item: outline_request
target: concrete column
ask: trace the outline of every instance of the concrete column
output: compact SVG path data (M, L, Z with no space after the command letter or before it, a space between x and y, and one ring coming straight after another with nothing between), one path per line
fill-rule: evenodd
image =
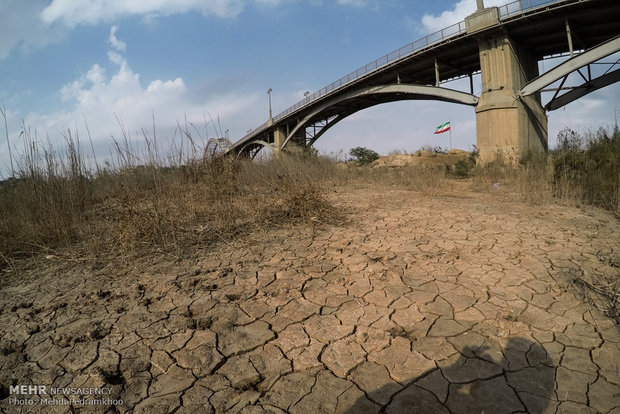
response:
M276 127L274 131L274 152L275 154L279 153L282 149L282 146L286 138L286 134L284 130L284 129Z
M519 156L529 151L543 151L547 149L547 118L540 101L540 93L520 99L517 94L527 82L538 76L538 62L528 51L518 45L507 33L497 31L493 33L480 35L479 49L481 68L482 91L476 110L477 136L477 144L482 162L492 161L499 152L504 158L517 160ZM477 12L466 20L468 32L480 30L498 19L497 8L488 8Z

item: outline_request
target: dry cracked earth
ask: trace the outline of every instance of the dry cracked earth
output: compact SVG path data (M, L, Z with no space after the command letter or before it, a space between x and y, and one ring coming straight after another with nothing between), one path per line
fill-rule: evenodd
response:
M254 234L209 251L197 250L191 259L156 258L93 264L48 255L4 284L0 291L0 412L272 413L620 413L620 331L618 325L581 294L574 281L577 276L603 274L611 278L620 277L620 222L606 213L554 205L538 206L518 203L503 197L461 191L431 197L403 190L362 188L333 191L330 196L336 205L352 212L346 225L285 228ZM24 396L11 393L11 385L42 384L48 387L103 388L119 405L49 405L49 395L27 395L33 405L24 405Z

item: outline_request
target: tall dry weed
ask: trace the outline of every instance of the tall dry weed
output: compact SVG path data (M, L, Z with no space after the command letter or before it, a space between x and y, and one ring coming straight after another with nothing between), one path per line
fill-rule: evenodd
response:
M135 153L135 145L123 131L123 138L115 141L115 159L104 167L97 165L96 170L87 168L80 141L75 134L68 132L63 152L56 151L49 142L44 146L38 138L27 131L26 138L17 176L3 183L0 192L0 267L17 258L60 249L82 257L120 256L127 257L156 250L178 254L188 248L199 245L206 246L250 232L260 226L310 222L333 223L340 215L325 196L321 184L327 178L334 163L315 157L299 157L281 156L267 163L256 163L231 157L210 159L201 157L204 152L185 130L176 148L180 153L169 155L145 134L145 153Z

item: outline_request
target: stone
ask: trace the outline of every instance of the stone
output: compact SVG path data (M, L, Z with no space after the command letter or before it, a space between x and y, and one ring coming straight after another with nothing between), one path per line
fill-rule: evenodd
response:
M568 346L564 350L561 366L573 371L577 371L588 374L595 377L597 376L598 369L590 358L590 352L586 349Z
M424 315L419 311L417 306L415 304L403 309L397 309L391 317L391 320L404 329L407 330L416 322L420 322L424 319Z
M579 372L569 370L563 367L558 367L556 371L556 380L557 384L556 389L557 396L559 401L573 401L571 402L586 404L587 402L587 391L590 383L594 383L595 377Z
M394 394L402 389L402 386L390 378L388 371L385 366L370 362L364 362L352 371L349 377L371 400L381 405L386 405L391 399Z
M477 358L464 357L460 354L456 354L445 360L438 362L439 367L444 377L452 383L469 383L476 380L482 380L492 378L503 373L503 368L496 364Z
M155 376L149 388L149 397L160 397L170 395L175 395L178 400L178 395L183 391L190 388L189 387L193 384L195 379L192 375L188 375L188 370L182 368L175 365L171 365L166 372Z
M335 316L331 315L320 316L316 315L311 317L303 323L304 328L310 337L326 344L332 341L340 339L351 334L354 329L354 325L343 325Z
M613 409L620 410L620 386L616 384L613 384L607 381L600 375L597 380L589 386L588 395L589 404L591 407L599 412L607 413L612 411Z
M379 351L371 352L368 356L368 361L383 365L387 368L390 374L391 378L403 385L409 384L427 372L437 367L434 362L424 357L421 353L411 350L411 345L410 341L404 338L397 337L393 339L391 345Z
M337 400L337 404L335 409L335 413L340 414L351 414L355 413L364 414L378 414L382 407L369 400L364 393L355 386L350 386L345 392L338 396Z
M525 410L514 390L507 384L505 378L500 376L495 378L484 380L478 380L473 382L462 384L451 384L450 387L447 405L452 413L457 414L481 413L508 414Z
M404 390L396 395L390 404L385 410L386 414L417 413L449 414L450 412L441 404L437 400L436 396L430 392L418 387L414 385L410 385Z
M552 367L539 364L538 366L525 368L515 372L511 372L505 373L509 384L519 393L523 392L543 398L548 399L552 397L555 390L555 369Z
M430 360L439 361L447 358L453 355L457 352L453 345L448 342L447 338L439 337L423 337L412 341L412 349L423 354L424 356Z
M261 380L261 375L257 371L251 362L249 356L244 354L245 355L238 355L228 358L224 364L217 370L217 373L224 376L229 380L232 387L243 390L251 389L255 389L257 385Z
M290 407L299 401L304 396L309 393L316 382L316 371L307 371L296 372L283 376L275 382L270 391L263 399L264 403L278 407L283 410L289 412Z
M360 345L352 338L339 340L328 345L323 352L321 356L321 362L337 376L341 378L345 378L351 369L352 369L365 359L366 353Z
M211 374L213 369L223 360L223 356L217 351L216 344L216 336L214 332L206 331L196 331L192 338L185 347L173 353L177 363L180 367L189 369L198 377Z
M440 317L434 324L431 328L428 334L429 337L449 337L458 335L470 329L470 325L464 322L460 323L450 318L444 317Z
M269 329L269 325L262 321L256 321L246 325L233 327L233 328L218 334L219 344L220 350L224 356L228 357L236 354L254 349L266 343L275 337L274 332Z
M415 381L415 385L428 391L432 392L435 396L442 404L446 402L446 397L447 399L450 384L442 374L441 369L436 369L429 374L423 377L416 382Z
M262 348L255 351L249 356L252 365L259 373L262 380L258 387L259 391L263 392L268 390L278 378L285 374L291 373L293 369L293 366L290 360L286 359L278 347L272 343L269 343Z
M305 395L296 403L290 407L290 414L321 413L332 413L336 411L336 407L338 403L338 396L350 388L352 384L348 381L336 377L328 371L321 370L316 377L316 381L310 392Z
M287 359L292 360L294 371L302 371L316 367L320 367L323 365L321 361L319 361L319 357L326 345L318 341L312 340L308 346L299 348L292 349L286 353Z

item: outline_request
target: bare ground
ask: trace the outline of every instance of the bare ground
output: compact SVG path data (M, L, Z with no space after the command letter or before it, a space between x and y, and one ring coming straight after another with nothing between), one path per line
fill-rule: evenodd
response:
M215 250L196 249L191 258L177 259L161 255L141 259L104 261L80 260L62 255L40 257L4 274L0 297L0 412L11 412L261 413L475 413L620 413L620 330L612 318L599 310L602 302L577 281L597 279L615 281L620 275L620 221L603 212L556 205L530 205L513 201L507 195L474 193L460 183L451 191L433 197L410 191L372 187L331 189L329 197L349 215L344 226L285 227L251 234L246 239L222 243ZM35 406L16 405L10 385L41 384L50 387L104 387L110 400L123 400L117 406L48 405L61 396L26 396Z

